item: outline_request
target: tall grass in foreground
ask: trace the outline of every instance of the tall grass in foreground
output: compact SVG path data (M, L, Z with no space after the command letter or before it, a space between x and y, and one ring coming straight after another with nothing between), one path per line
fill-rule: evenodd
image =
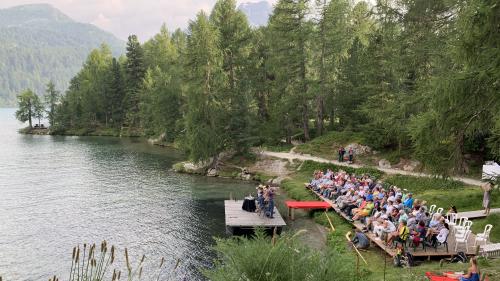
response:
M356 272L355 261L351 256L343 255L336 251L330 251L323 253L315 251L305 246L296 239L300 232L292 236L286 234L280 237L269 238L261 231L256 231L255 237L251 238L235 237L227 239L216 239L215 249L219 257L214 268L203 272L211 280L238 281L242 280L261 281L267 280L280 281L342 281L367 280L366 271Z
M123 275L121 270L113 269L112 275L110 271L115 259L116 251L114 246L108 247L107 242L104 240L98 248L95 243L91 245L83 244L83 249L79 246L74 247L72 253L72 261L68 281L100 281L107 280L116 281L120 280L135 281L141 280L143 273L143 266L146 258L144 254L138 264L134 268L131 264L127 248L124 249L125 264L126 268ZM159 265L156 269L156 272L151 275L157 277L150 280L160 280L160 275L166 260L162 258ZM167 278L161 280L169 280L179 266L181 260L177 260L176 265ZM48 281L59 281L59 277L55 276Z

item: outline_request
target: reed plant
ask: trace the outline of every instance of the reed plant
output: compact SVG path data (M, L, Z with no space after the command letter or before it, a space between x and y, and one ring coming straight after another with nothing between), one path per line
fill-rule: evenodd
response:
M120 280L135 281L141 280L143 276L143 270L146 256L142 254L142 257L135 267L132 266L127 248L124 249L125 265L124 275L121 270L113 269L112 274L110 271L115 261L116 251L115 246L108 247L107 242L103 241L99 246L83 243L83 247L77 246L73 248L72 255L72 262L67 281L100 281L107 280L116 281ZM160 281L160 276L165 265L165 258L162 258L159 265L151 276L153 276L153 280ZM173 269L166 278L162 279L169 281L179 267L180 263L180 259L178 259ZM59 281L58 276L54 276L48 281Z

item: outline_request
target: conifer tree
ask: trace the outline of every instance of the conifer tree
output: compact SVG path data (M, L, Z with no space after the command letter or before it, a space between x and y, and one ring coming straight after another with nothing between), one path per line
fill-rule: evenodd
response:
M46 86L46 93L44 97L45 104L46 104L48 108L47 113L48 120L51 127L54 126L55 115L56 107L59 101L60 97L60 93L55 88L55 84L51 80Z
M226 132L224 124L226 115L221 94L221 89L225 82L223 71L223 55L218 45L219 41L219 35L216 29L210 22L207 16L204 12L199 12L196 17L196 20L189 23L186 54L187 80L187 111L185 120L186 124L186 131L185 135L187 147L190 153L190 157L194 162L205 161L212 158L211 166L215 168L217 166L219 153L223 151L226 145L225 140Z
M139 120L138 116L139 110L139 93L145 73L144 59L144 55L142 47L136 35L129 35L126 50L126 56L127 58L125 67L126 81L126 103L127 119L126 121L131 128L139 125Z

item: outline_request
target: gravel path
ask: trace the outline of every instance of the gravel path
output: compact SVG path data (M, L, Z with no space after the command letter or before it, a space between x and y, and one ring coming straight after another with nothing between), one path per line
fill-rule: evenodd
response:
M367 166L355 164L349 164L345 162L341 162L334 160L329 160L324 158L308 155L295 153L293 148L290 152L281 152L261 151L258 152L262 155L283 159L286 159L291 162L294 160L303 160L301 161L310 160L322 163L330 163L341 166L348 166L356 168L367 167ZM399 174L402 175L407 175L421 177L435 177L432 175L423 173L413 172L396 169L389 169L385 168L373 167L388 174L393 175ZM453 181L454 180L460 181L469 185L481 186L483 183L482 181L475 179L463 177L452 177Z

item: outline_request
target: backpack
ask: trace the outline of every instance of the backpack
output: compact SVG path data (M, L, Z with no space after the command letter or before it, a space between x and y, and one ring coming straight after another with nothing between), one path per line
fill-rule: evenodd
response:
M458 252L457 255L452 258L450 262L453 263L467 263L468 259L464 252Z
M407 267L411 267L415 265L414 260L414 258L412 254L408 252L406 252L405 255L405 262Z

